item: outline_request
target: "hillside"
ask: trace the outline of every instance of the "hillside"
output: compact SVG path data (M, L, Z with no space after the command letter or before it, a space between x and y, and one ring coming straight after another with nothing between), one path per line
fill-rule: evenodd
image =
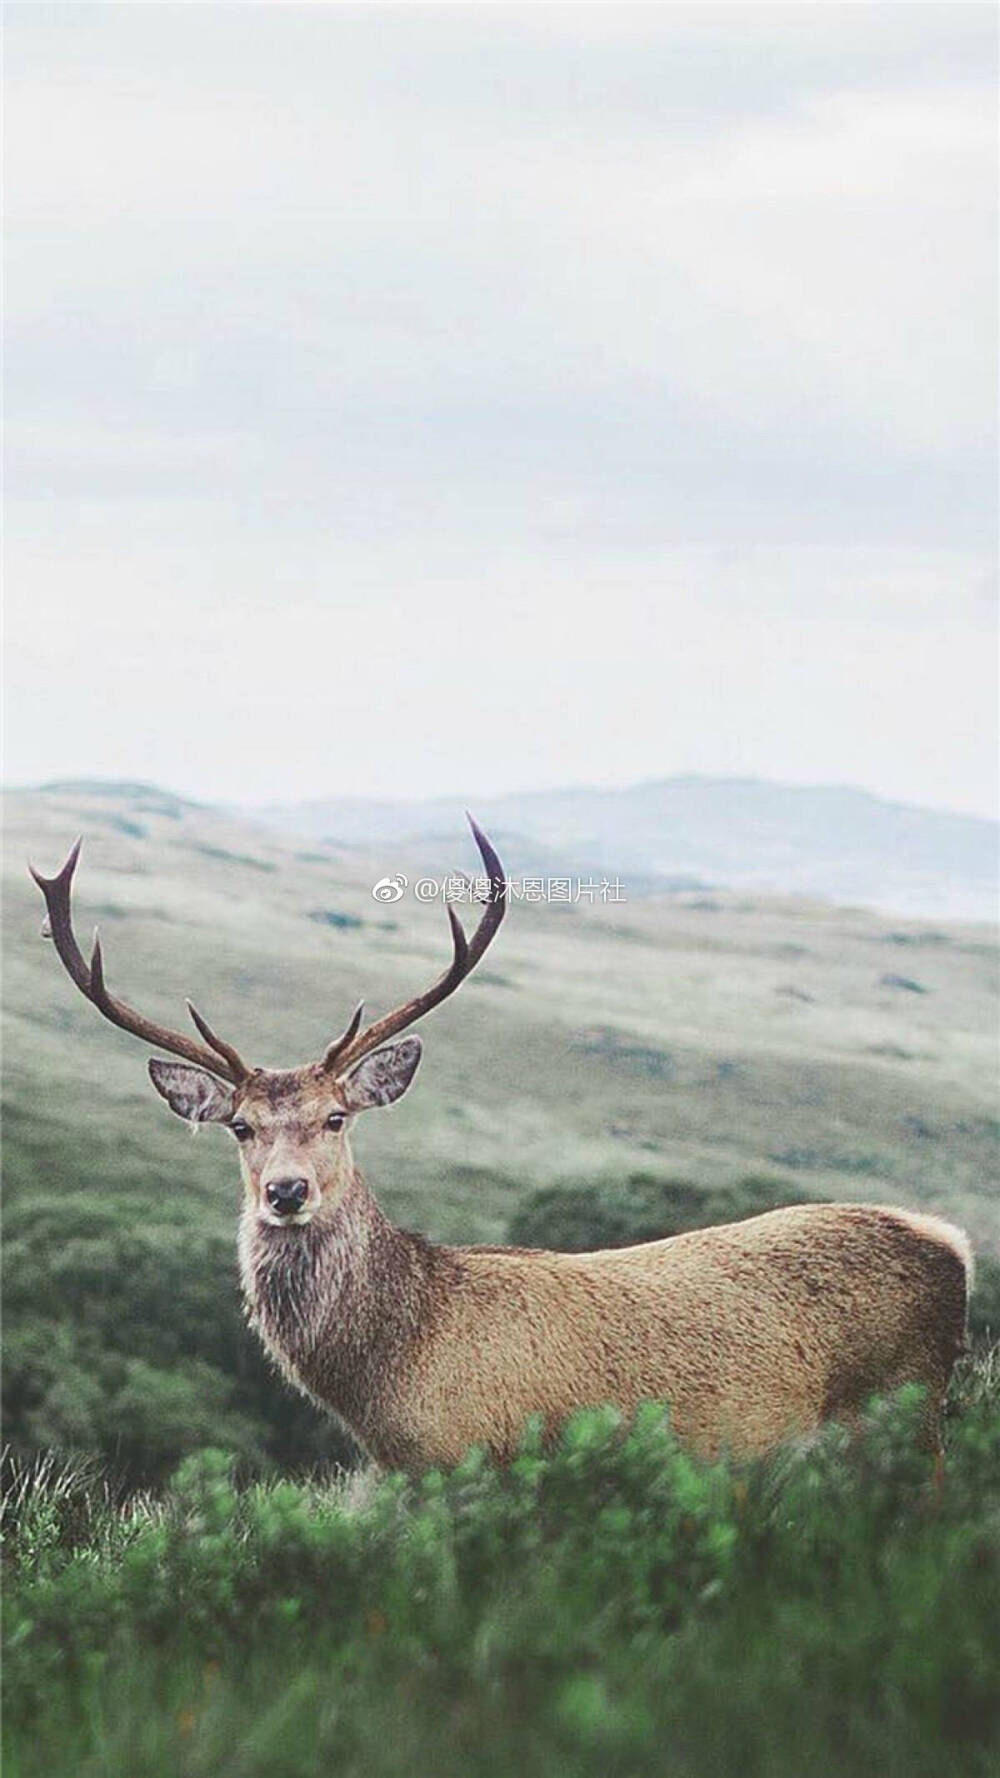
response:
M426 871L424 847L353 850L302 843L143 786L95 786L10 796L5 871L6 1410L24 1442L108 1449L142 1474L163 1472L178 1451L208 1440L255 1452L263 1416L275 1451L310 1451L316 1415L266 1376L239 1319L233 1262L238 1170L229 1137L209 1129L194 1144L146 1080L144 1047L105 1024L72 987L39 931L43 905L23 860L54 870L78 831L85 836L76 903L82 943L100 922L110 986L164 1022L183 1025L185 993L254 1062L287 1066L317 1055L363 993L373 1015L433 978L449 951L440 906L373 901L370 884L389 870ZM983 1253L1000 1250L996 1097L996 938L991 928L925 924L776 897L683 891L614 905L514 903L489 958L453 1001L425 1021L425 1058L414 1090L394 1110L361 1121L354 1151L385 1208L402 1223L443 1239L501 1241L531 1196L546 1186L682 1178L703 1193L763 1176L778 1195L893 1201L947 1211L967 1226ZM474 869L472 843L456 822L448 862Z
M683 892L619 905L514 905L488 962L447 1008L428 1019L420 1086L392 1115L368 1120L358 1144L388 1203L437 1235L495 1238L524 1190L557 1178L652 1166L717 1179L742 1170L774 1170L834 1194L904 1197L959 1209L983 1235L995 1228L995 935L984 927L935 928L781 898ZM193 1154L145 1084L143 1047L110 1029L80 1000L38 934L41 900L24 869L25 856L53 868L78 830L86 836L78 881L79 929L101 922L112 983L169 1020L181 1018L187 992L258 1061L289 1065L316 1052L363 993L374 1012L427 980L448 952L442 910L406 899L388 910L371 899L372 869L423 868L418 852L373 848L370 861L328 846L307 850L258 827L141 787L11 795L6 866L7 1081L16 1127L22 1117L105 1138L130 1118L129 1141L148 1161L165 1161L190 1192L210 1193L232 1157L212 1138ZM476 866L472 843L456 820L450 850L454 865Z
M894 803L848 787L805 787L760 781L686 776L615 789L579 788L474 799L479 820L507 837L512 869L604 869L628 876L632 895L661 890L676 878L693 878L732 888L777 891L943 919L994 920L997 914L998 830L995 822ZM462 817L462 797L405 803L339 797L260 810L263 819L286 832L353 843L395 841L402 845L451 834Z

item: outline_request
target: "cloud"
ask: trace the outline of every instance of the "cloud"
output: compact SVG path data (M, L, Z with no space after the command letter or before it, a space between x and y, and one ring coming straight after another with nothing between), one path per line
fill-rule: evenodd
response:
M190 729L208 646L228 652L183 788L229 785L249 709L276 714L272 668L285 646L259 614L272 603L350 659L351 710L389 707L354 787L395 788L394 712L407 716L414 789L447 790L458 780L441 710L487 588L508 614L489 638L497 679L525 716L521 754L482 743L475 769L494 785L594 776L594 748L611 778L673 769L807 770L968 807L992 794L966 715L994 720L981 644L995 538L995 26L982 7L12 8L8 52L9 526L23 604L23 735L8 768L30 777L46 749L30 707L46 676L56 689L88 630L142 691L143 734ZM73 688L75 749L131 771L138 726ZM941 696L956 699L933 763L924 758L927 638L938 632ZM868 697L858 747L835 717L852 650ZM648 651L662 650L667 696L685 715L658 728ZM170 636L142 640L143 602L175 612ZM545 701L552 684L577 714L575 743ZM673 683L672 635L688 636L682 690ZM715 738L695 737L698 705L716 711ZM606 705L587 736L578 723L604 686ZM148 763L169 778L167 746L153 740ZM796 646L775 649L774 623L794 625ZM318 667L308 664L310 713L321 701ZM673 622L648 616L669 587ZM199 640L195 662L180 645L187 624ZM300 773L277 749L268 771ZM304 719L322 761L322 724Z

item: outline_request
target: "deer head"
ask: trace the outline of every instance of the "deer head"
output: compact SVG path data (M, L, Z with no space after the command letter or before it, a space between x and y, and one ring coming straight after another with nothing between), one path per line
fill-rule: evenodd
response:
M107 990L100 937L95 933L89 964L78 946L72 926L71 889L82 843L78 839L58 874L50 879L29 867L46 900L48 913L43 932L53 940L61 962L80 992L113 1024L182 1060L149 1059L151 1082L175 1113L194 1126L213 1122L227 1127L238 1143L245 1190L261 1221L281 1229L303 1225L336 1202L352 1168L346 1133L359 1111L395 1102L409 1087L422 1054L419 1037L398 1035L451 994L477 964L497 932L506 908L507 886L502 866L491 844L470 816L469 821L490 882L485 911L469 941L451 904L446 907L454 952L449 967L430 987L363 1028L363 1004L359 1004L345 1030L326 1049L321 1059L288 1071L250 1067L188 1001L189 1013L202 1042L149 1020Z

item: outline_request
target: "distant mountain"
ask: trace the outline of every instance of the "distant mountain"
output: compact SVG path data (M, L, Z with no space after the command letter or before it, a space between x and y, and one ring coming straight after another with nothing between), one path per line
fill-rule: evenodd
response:
M601 871L619 873L634 896L696 883L810 896L835 903L866 905L921 917L993 921L997 918L1000 829L994 821L889 802L863 791L839 786L802 787L757 780L684 776L617 789L581 788L473 798L476 817L500 841L511 871ZM257 809L258 818L283 831L343 845L372 846L391 841L412 855L414 841L428 842L436 866L440 844L453 850L464 819L462 797L409 802L337 798Z

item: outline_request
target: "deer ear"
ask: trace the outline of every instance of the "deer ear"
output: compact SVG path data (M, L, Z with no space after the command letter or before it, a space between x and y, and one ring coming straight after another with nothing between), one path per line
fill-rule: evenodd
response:
M234 1108L234 1091L197 1066L151 1058L147 1067L153 1085L177 1115L194 1124L227 1121Z
M391 1104L405 1092L410 1084L422 1054L422 1044L417 1036L409 1036L396 1043L377 1049L363 1059L338 1083L348 1111L353 1113L371 1107Z

